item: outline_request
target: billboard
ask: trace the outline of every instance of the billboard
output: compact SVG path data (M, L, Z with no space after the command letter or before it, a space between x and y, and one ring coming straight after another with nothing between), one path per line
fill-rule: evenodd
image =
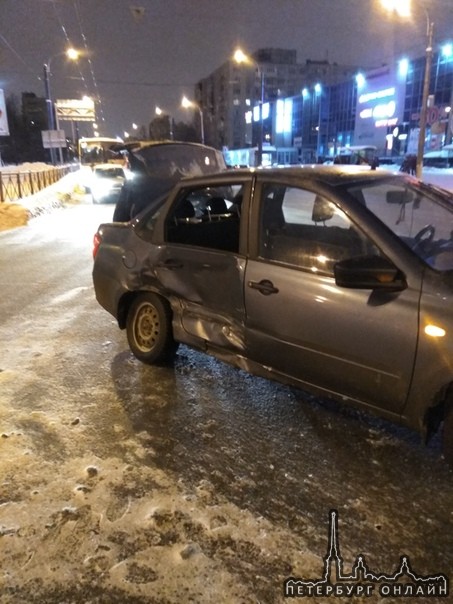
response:
M95 122L95 105L93 100L89 98L85 98L81 100L57 100L55 105L57 120L79 121L84 121Z
M7 117L6 106L5 102L4 93L0 88L0 136L9 136L9 131Z
M396 71L387 66L366 74L366 81L363 87L358 90L354 141L355 145L372 145L383 151L386 147L386 137L389 129L401 124L403 120L405 92L405 78L400 77Z

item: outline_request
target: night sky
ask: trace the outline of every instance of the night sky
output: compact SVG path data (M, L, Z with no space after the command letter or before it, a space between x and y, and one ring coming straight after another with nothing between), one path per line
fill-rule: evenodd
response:
M311 59L365 67L377 67L403 55L422 56L426 45L426 8L435 24L435 44L453 41L453 0L413 0L415 20L411 21L386 14L376 0L0 0L0 86L6 97L28 91L44 97L43 66L51 56L51 86L53 99L81 98L84 94L100 97L102 104L97 119L103 135L123 135L124 130L132 132L132 123L144 125L154 118L156 105L178 120L190 121L190 114L180 108L182 94L192 98L194 85L230 58L237 46L250 53L260 48L273 47L297 49L298 63ZM69 64L61 53L70 45L90 53L75 64ZM87 125L85 134L92 134L92 127Z

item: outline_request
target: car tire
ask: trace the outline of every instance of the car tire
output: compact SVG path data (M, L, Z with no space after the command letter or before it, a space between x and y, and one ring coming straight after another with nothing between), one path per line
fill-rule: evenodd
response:
M155 294L147 292L139 295L135 298L128 311L126 325L127 337L130 348L135 357L146 364L163 364L172 360L179 344L173 339L172 324L172 314L170 306L166 300Z
M442 452L447 463L453 468L453 404L450 404L446 411L444 419L443 429L442 436Z

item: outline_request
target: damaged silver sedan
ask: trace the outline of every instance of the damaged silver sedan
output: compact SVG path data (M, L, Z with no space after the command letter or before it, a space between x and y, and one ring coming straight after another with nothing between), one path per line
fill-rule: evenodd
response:
M453 463L453 203L451 195L406 175L344 167L313 166L263 170L245 169L180 180L169 194L153 201L131 222L102 224L95 236L93 279L97 301L117 319L119 327L126 330L131 352L144 363L161 363L172 359L179 343L195 347L248 371L340 399L416 429L427 438L443 425L443 453Z

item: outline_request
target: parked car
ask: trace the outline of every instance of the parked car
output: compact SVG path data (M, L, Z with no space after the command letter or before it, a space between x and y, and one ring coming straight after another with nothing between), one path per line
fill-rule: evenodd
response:
M100 164L93 167L90 183L90 188L93 204L101 203L105 202L114 203L118 201L122 189L126 180L126 175L122 166L112 163Z
M418 430L428 438L444 423L443 451L453 464L453 199L447 192L421 182L407 174L378 171L352 166L308 166L260 170L250 169L230 170L220 174L180 180L169 193L155 200L130 223L102 224L95 235L93 278L97 302L117 319L120 329L126 329L129 346L136 357L146 363L162 363L172 358L179 343L194 347L252 373L332 396Z
M377 146L358 145L356 146L352 146L340 147L337 154L334 159L333 164L349 165L367 165L377 167L379 164L377 153Z
M151 200L168 191L182 177L214 173L227 168L222 152L208 146L195 143L189 143L174 141L139 141L131 143L120 144L115 148L127 156L132 177L126 184L116 205L113 217L113 221L126 221L138 214Z
M453 168L453 144L448 144L450 145L445 145L442 149L430 151L425 153L423 157L423 164L425 167L442 168Z

